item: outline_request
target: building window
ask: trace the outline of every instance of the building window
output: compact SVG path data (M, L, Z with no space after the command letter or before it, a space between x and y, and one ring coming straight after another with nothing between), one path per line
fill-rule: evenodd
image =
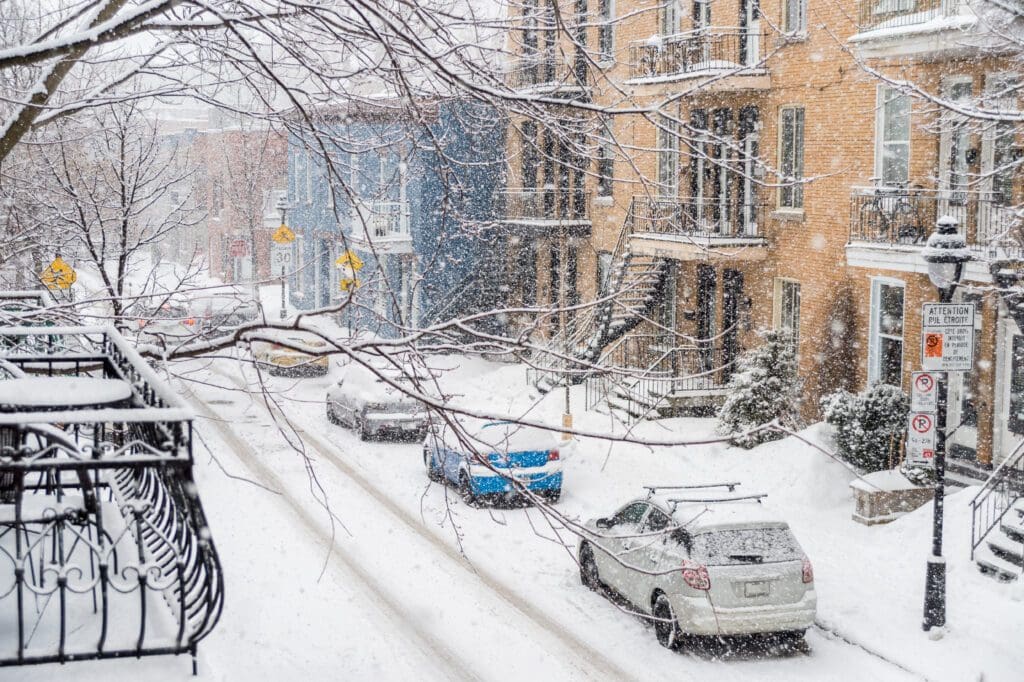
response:
M537 146L537 130L536 123L532 121L526 121L522 123L521 134L521 171L522 187L526 189L535 189L538 184L539 156Z
M610 124L605 120L597 139L598 146L597 153L597 195L601 197L612 197L613 189L614 165L613 135Z
M804 202L802 179L803 179L804 137L804 109L800 107L784 107L780 113L779 165L782 185L779 191L779 208L803 208Z
M792 280L777 278L775 282L774 305L774 327L779 330L784 330L789 332L792 338L794 349L799 347L800 324L801 290L800 283Z
M906 185L909 181L910 129L911 106L909 97L894 88L883 86L878 90L875 161L875 175L886 185Z
M659 122L658 135L658 153L657 180L661 196L674 197L678 196L679 168L678 164L679 150L679 141L675 121L666 117L661 117Z
M693 28L695 30L709 27L711 24L711 4L710 0L694 0L693 4L692 17Z
M613 255L611 252L603 251L597 253L597 289L599 297L607 296L610 292L610 283L612 260Z
M680 32L680 9L678 0L667 0L662 6L660 14L660 31L661 35L666 36L673 35Z
M902 282L872 280L871 313L869 343L869 366L868 379L869 383L879 382L899 386L902 382L904 312L904 286Z
M783 32L792 35L803 35L807 33L807 0L783 0Z
M1010 367L1010 389L1009 412L1007 425L1010 431L1017 434L1024 434L1024 335L1016 335L1012 337Z
M614 15L613 0L598 0L600 22L598 26L598 37L599 57L601 61L612 61L614 57Z

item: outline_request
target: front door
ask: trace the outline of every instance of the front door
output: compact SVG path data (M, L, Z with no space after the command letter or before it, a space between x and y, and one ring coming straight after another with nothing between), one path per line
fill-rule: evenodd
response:
M756 66L760 59L760 23L759 0L741 0L740 18L742 31L741 56L741 62L746 66Z
M717 286L715 269L711 266L700 264L697 268L697 342L699 349L699 367L701 372L709 372L713 367L713 353L714 337L716 333L716 294Z
M723 273L723 329L722 382L727 382L735 368L734 363L739 353L739 338L740 312L743 296L743 272L727 268Z
M966 372L950 372L948 382L949 388L947 413L948 453L953 457L975 460L977 455L978 437L978 415L977 402L979 395L979 375L977 369L980 347L982 315L982 297L978 294L958 291L955 298L959 302L974 303L976 307L975 324L974 370Z
M997 468L1004 459L1011 455L1024 439L1024 331L1011 318L1007 317L1001 321L997 352L996 440L992 465Z

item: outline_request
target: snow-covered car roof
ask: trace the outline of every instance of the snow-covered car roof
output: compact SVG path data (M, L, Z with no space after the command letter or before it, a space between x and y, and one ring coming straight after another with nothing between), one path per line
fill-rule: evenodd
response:
M712 529L763 527L788 527L787 520L758 499L728 499L748 497L752 494L738 491L731 493L708 493L708 491L667 491L646 498L647 502L652 503L664 510L669 511L673 519L678 525L686 528L691 534ZM717 501L691 501L713 499Z
M554 432L509 421L498 421L464 417L458 417L456 420L472 442L480 449L490 449L494 452L506 453L511 452L542 451L558 448L558 438ZM444 431L446 440L454 438L455 434L451 433L451 428L445 425Z
M378 402L415 401L415 399L405 394L399 389L383 380L378 372L395 382L408 386L411 390L415 390L407 376L393 366L385 366L379 363L373 363L373 370L357 362L349 361L345 366L338 383L338 389L344 393L365 402Z

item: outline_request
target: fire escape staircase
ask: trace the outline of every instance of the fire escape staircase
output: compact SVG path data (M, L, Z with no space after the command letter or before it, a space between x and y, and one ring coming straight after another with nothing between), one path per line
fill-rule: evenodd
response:
M580 384L594 368L606 347L622 338L650 316L662 299L668 277L669 263L667 259L632 253L629 242L635 227L632 206L614 249L607 293L593 306L578 314L568 329L554 334L544 347L534 352L529 381L542 392L547 392L568 381L572 384Z
M993 473L971 502L972 516L972 558L983 572L1004 581L1016 580L1024 571L1024 441L1016 449Z

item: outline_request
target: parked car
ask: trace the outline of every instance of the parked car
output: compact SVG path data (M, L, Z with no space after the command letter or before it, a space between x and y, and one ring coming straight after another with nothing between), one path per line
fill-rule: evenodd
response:
M427 431L428 414L424 405L384 380L381 375L386 376L396 383L413 387L406 373L394 367L375 364L372 369L355 362L349 362L337 383L328 390L326 398L326 415L331 422L347 426L357 431L361 439L372 437L389 437L395 439L422 439Z
M424 461L430 480L448 482L457 486L464 500L471 505L481 498L514 497L519 495L513 480L529 490L546 496L552 503L559 500L562 488L562 465L556 436L551 432L510 422L487 422L472 420L460 420L460 436L449 424L437 425L428 430L424 445Z
M136 324L138 331L137 339L139 343L152 344L164 347L182 344L197 337L200 333L200 327L197 321L190 313L187 302L178 296L171 296L150 307L142 308L137 312Z
M233 286L196 291L190 298L189 308L193 317L200 321L204 334L211 335L257 319L260 313L259 307L249 290Z
M677 648L683 635L746 635L760 633L779 633L796 640L814 623L816 604L812 566L786 522L762 504L764 495L744 495L731 485L650 487L647 497L630 501L612 515L586 522L589 534L580 541L578 553L581 583L594 590L608 589L634 604L637 609L653 617L657 639L664 647Z
M305 348L314 352L327 348L327 343L309 332L286 330L279 333L281 343L265 341L256 341L253 345L253 354L257 363L267 369L268 373L274 376L302 377L323 376L327 374L329 369L329 357L325 355L313 355L291 347Z

